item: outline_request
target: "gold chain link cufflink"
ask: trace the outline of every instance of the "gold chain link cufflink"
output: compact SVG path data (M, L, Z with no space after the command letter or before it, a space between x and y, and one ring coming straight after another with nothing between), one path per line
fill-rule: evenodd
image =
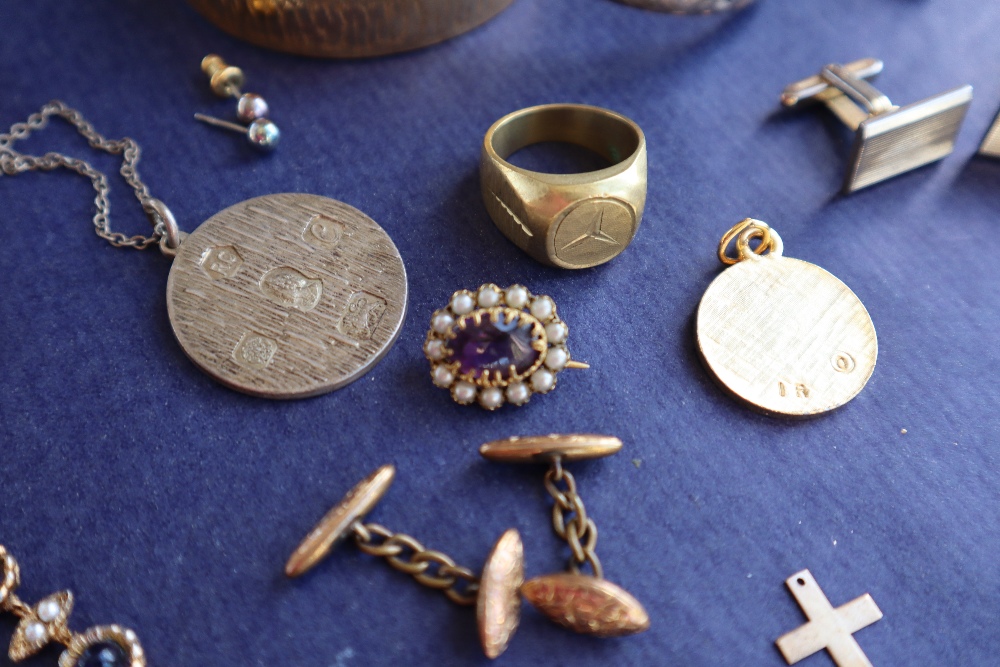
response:
M518 625L520 604L518 593L524 577L523 545L517 530L510 529L501 535L487 559L480 578L467 568L458 565L444 553L426 548L414 538L373 523L366 524L361 521L385 495L395 476L395 466L385 465L354 487L339 504L332 508L306 537L287 562L284 573L290 577L300 576L317 564L344 538L352 535L359 549L368 554L384 558L394 568L410 575L420 584L443 592L452 601L461 605L475 605L481 644L486 655L494 659L505 650Z
M506 463L549 464L549 469L544 477L545 488L553 498L552 521L554 532L569 545L571 554L567 572L540 576L527 581L521 587L521 595L549 619L576 632L602 637L624 636L643 632L649 628L649 616L640 602L623 588L604 579L602 564L596 554L597 526L589 515L578 492L575 477L562 466L566 462L606 457L617 452L623 447L621 440L613 436L590 435L550 435L546 436L516 437L489 442L480 447L480 454L488 460ZM581 574L581 566L590 565L592 575Z

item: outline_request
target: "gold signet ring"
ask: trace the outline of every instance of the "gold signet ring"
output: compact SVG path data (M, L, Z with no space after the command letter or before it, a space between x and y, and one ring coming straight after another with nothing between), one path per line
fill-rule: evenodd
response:
M493 221L505 236L538 261L566 269L582 269L605 263L620 254L631 242L641 222L647 190L647 158L644 134L638 125L624 116L602 108L572 104L549 104L520 110L501 118L487 132L483 143L480 174L483 199ZM508 162L506 158L524 147L541 142L558 142L575 144L594 151L613 164L598 171L575 174L547 174L523 169Z

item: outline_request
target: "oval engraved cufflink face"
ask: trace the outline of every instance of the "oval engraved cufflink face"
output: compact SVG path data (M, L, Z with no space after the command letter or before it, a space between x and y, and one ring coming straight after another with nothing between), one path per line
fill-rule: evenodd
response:
M619 451L624 444L618 437L587 434L553 434L545 436L518 436L486 443L480 447L479 452L486 459L497 462L516 463L546 463L556 459L566 462L599 458L609 456Z
M520 589L525 599L551 620L575 632L602 637L624 636L643 632L649 628L649 616L643 606L629 593L622 588L606 580L584 575L558 573L538 577L528 581Z
M505 651L519 624L521 601L519 591L524 579L524 548L518 531L512 528L506 531L498 540L486 561L481 575L476 605L477 621L481 643L486 656L493 660Z
M383 358L398 337L406 311L407 283L403 262L391 239L379 225L359 210L329 198L303 194L277 194L247 200L216 214L191 233L177 249L167 284L168 313L175 335L187 355L204 371L226 386L260 397L285 399L308 397L335 390L361 377Z
M285 572L288 577L296 577L305 573L326 556L334 546L350 532L354 523L368 514L377 504L389 489L395 477L395 466L385 465L360 482L335 506L328 512L306 537L293 553L286 564Z
M833 410L854 398L871 378L877 359L877 338L873 322L861 301L844 283L820 267L805 261L781 256L780 249L764 255L748 252L711 282L699 305L696 326L697 344L708 371L725 389L757 410L776 416L807 417ZM752 231L759 221L742 222ZM760 228L779 240L775 231L765 227Z

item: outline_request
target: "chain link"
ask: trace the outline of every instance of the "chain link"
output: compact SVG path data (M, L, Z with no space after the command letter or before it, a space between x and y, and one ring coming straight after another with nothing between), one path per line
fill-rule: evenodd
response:
M128 247L142 250L158 243L165 233L165 221L156 206L157 200L151 197L136 168L142 152L133 139L127 137L117 140L110 140L101 135L80 113L57 99L43 106L40 111L29 116L26 122L14 124L6 134L0 134L0 173L11 176L30 171L49 171L59 168L66 168L90 179L96 193L95 200L96 212L93 221L97 235L116 247ZM110 230L109 221L110 202L108 196L110 189L106 176L86 161L51 151L42 156L25 155L14 150L13 144L46 127L51 116L61 117L73 126L88 142L91 147L109 154L123 156L120 173L131 188L155 228L151 236L130 236Z
M393 532L381 525L356 523L353 528L356 543L361 550L370 555L385 558L391 566L414 577L416 581L425 586L443 591L448 598L460 605L475 605L479 588L479 579L471 570L456 564L454 560L442 552L427 549L416 539L408 535Z
M580 566L589 563L595 577L603 579L603 569L596 552L598 533L596 525L587 514L584 504L577 492L575 477L562 467L560 460L556 459L544 478L545 487L554 500L552 515L553 528L557 535L568 543L571 551L568 569L575 574L580 573ZM563 483L564 489L558 486L559 481Z

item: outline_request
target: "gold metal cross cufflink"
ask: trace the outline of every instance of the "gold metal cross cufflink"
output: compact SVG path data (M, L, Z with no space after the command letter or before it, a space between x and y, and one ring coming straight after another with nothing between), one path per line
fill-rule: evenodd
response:
M867 81L883 71L883 62L872 57L843 65L829 64L818 74L788 86L782 96L783 106L794 107L813 102L822 102L849 128L856 132L843 190L847 194L944 158L953 151L956 137L973 97L973 89L970 85L961 86L908 106L898 107Z
M825 649L839 667L873 667L852 635L883 618L882 613L870 595L866 594L837 608L833 607L809 570L803 570L786 579L786 584L810 622L786 634L775 642L789 666Z

